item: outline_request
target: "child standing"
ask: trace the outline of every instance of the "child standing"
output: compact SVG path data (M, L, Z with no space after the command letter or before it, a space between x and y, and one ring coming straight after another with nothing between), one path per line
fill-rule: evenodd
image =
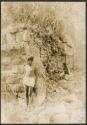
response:
M36 78L37 74L36 76L36 71L34 67L33 66L33 62L34 58L32 57L31 57L27 59L27 65L26 63L24 73L23 84L25 85L26 97L26 103L28 107L28 104L32 103L31 102L31 96L33 91L34 85L35 87Z

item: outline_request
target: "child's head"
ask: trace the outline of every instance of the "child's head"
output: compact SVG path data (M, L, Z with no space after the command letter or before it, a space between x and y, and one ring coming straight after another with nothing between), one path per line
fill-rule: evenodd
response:
M30 56L27 60L27 63L31 66L33 62L34 58L32 55L31 58Z
M64 68L66 65L66 63L63 63Z

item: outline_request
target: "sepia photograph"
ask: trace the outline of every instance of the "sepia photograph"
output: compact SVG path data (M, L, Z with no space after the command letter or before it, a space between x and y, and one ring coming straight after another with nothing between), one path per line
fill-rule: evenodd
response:
M1 124L5 123L9 124L13 123L18 124L22 124L26 123L28 124L32 123L38 124L42 123L49 124L57 124L64 123L70 124L79 123L86 123L86 2L38 2L33 1L29 2L19 1L15 2L9 1L11 2L1 2Z

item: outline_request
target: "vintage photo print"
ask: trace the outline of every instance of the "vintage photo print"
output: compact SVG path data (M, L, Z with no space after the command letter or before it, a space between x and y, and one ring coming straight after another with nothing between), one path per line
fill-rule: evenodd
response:
M86 7L86 2L33 2L35 1L29 2L20 2L1 2L1 123L16 123L20 124L25 123L37 123L35 124L44 123L54 124L67 123L86 123L86 62L86 38L85 34L86 30L86 11L85 13Z

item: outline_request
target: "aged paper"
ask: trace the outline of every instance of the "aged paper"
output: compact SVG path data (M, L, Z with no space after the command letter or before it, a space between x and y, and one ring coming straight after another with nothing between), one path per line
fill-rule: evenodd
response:
M1 123L53 123L51 124L58 123L85 123L86 116L85 115L86 106L85 102L86 94L86 74L85 76L86 70L86 49L85 22L86 14L85 9L85 2L2 2L1 5Z

